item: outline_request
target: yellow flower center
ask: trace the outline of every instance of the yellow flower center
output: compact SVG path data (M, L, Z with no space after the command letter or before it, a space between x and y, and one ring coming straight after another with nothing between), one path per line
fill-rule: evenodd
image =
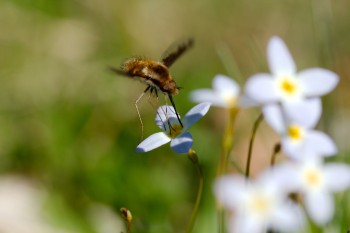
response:
M266 212L266 211L268 208L268 204L266 200L264 198L260 197L258 198L257 198L253 201L252 205L253 209L254 209L258 212L262 213Z
M280 77L278 83L278 87L285 96L296 96L299 92L299 88L297 80L291 76L286 75Z
M172 125L169 125L170 128L168 133L167 134L169 137L174 138L181 134L183 129L184 128L180 125L176 124Z
M282 85L282 89L289 94L293 94L294 93L296 89L296 85L288 80L283 80L282 84L280 85Z
M296 125L292 125L288 127L288 134L291 139L295 141L299 141L302 140L304 134L304 130L300 127Z
M319 187L321 186L322 182L322 176L318 170L314 169L310 169L306 171L305 176L306 181L307 185L314 188Z
M222 97L226 103L229 107L233 107L236 106L237 100L237 98L230 93L224 93L223 92Z

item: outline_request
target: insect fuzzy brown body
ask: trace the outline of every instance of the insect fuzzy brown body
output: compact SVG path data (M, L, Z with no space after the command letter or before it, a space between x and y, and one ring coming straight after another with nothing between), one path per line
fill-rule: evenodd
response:
M179 93L179 88L171 76L168 69L165 65L160 62L155 61L145 58L139 57L131 58L125 61L122 66L121 70L132 77L134 77L150 86L150 88L154 88L155 91L160 90L160 91L169 95L175 95Z
M147 87L138 99L136 100L135 104L142 126L142 121L138 110L137 103L145 93L149 91L157 96L159 91L168 96L175 111L175 113L180 124L183 127L172 96L178 94L180 89L176 84L169 72L169 67L186 51L193 45L193 41L194 40L190 39L176 47L176 49L166 53L166 56L159 61L154 60L142 57L133 57L128 59L121 65L120 69L118 69L111 67L111 70L119 74L130 77L145 83Z

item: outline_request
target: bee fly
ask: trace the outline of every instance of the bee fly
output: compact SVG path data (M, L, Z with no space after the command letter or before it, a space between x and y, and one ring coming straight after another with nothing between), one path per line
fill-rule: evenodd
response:
M193 41L194 40L190 39L179 45L174 50L167 52L165 56L159 61L154 60L142 57L133 57L128 59L123 63L119 69L117 68L109 67L112 71L118 74L124 75L140 81L146 84L147 86L143 93L141 94L135 102L135 106L140 120L143 133L143 125L139 111L137 105L138 103L145 93L150 92L150 94L155 93L156 97L158 97L158 91L161 91L165 96L169 98L173 107L174 107L175 113L180 124L183 127L172 96L179 93L180 88L173 79L169 71L170 66L185 52L191 47L193 46Z

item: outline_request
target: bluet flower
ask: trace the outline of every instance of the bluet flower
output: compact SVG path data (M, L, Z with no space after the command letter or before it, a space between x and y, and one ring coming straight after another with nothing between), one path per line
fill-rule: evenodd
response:
M171 106L162 106L158 108L157 114L155 119L157 126L165 132L159 132L152 135L147 138L138 145L135 152L147 152L159 147L169 142L171 147L175 152L180 154L187 153L190 148L192 147L193 141L191 134L187 130L207 113L210 107L210 103L202 103L197 105L187 112L182 121L183 127L180 124L176 116L174 108Z
M279 174L283 174L284 180L282 182L290 187L294 187L294 192L300 192L303 196L303 200L306 211L312 220L319 225L323 225L329 222L332 218L334 214L334 203L332 193L343 191L350 187L350 166L340 163L328 163L324 164L318 157L310 157L296 163L287 163L278 165Z
M317 109L308 109L306 112L298 114L304 118L291 119L291 117L283 113L283 109L276 104L270 104L263 107L263 113L266 121L281 137L281 142L282 148L286 155L294 159L303 159L303 157L312 155L323 156L331 156L337 154L337 147L331 138L324 133L313 129L317 123L322 113ZM311 101L319 101L315 99Z
M304 215L300 208L288 199L286 189L277 185L278 183L271 179L272 175L268 170L255 181L247 180L241 176L230 175L221 177L216 181L214 189L216 197L225 208L233 212L229 222L229 233L263 233L270 229L281 231L294 231L300 229L304 222Z
M224 108L245 107L256 105L256 103L252 100L246 96L240 95L240 87L236 81L227 76L223 75L216 75L214 78L212 83L213 89L201 89L192 91L190 98L195 102L210 102L212 105Z
M294 61L287 47L281 38L274 36L269 41L267 49L267 55L268 63L271 74L261 73L252 76L246 83L245 91L248 96L262 105L278 102L282 104L288 114L298 115L303 109L308 109L313 104L312 99L326 94L333 90L337 84L339 79L335 73L326 69L320 68L311 68L298 72L297 71Z

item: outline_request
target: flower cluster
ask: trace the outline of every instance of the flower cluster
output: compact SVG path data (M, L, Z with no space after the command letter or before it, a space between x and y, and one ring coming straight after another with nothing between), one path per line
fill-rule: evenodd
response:
M286 161L269 168L254 180L238 175L226 175L218 178L214 186L214 191L217 199L223 206L231 212L229 226L230 232L248 233L265 232L271 229L279 232L299 230L305 224L305 212L314 223L321 226L327 223L332 219L334 212L334 206L332 193L346 190L350 185L350 167L340 163L325 163L324 157L337 155L337 147L331 138L324 133L314 129L321 116L322 110L322 103L320 97L332 91L340 80L334 72L320 68L312 68L298 72L294 61L285 43L278 37L272 37L268 43L267 56L270 74L261 73L252 76L247 82L244 89L244 93L240 95L240 89L237 83L228 77L220 75L214 78L213 85L213 90L206 89L194 91L190 97L196 102L208 101L217 106L227 108L238 108L257 105L261 106L264 119L280 136L281 149L287 157ZM290 198L290 194L298 194L301 198L294 200Z
M202 89L191 92L191 100L199 103L186 114L181 121L175 109L170 106L159 106L155 120L162 132L155 133L144 140L136 148L136 152L147 152L165 144L169 142L173 151L179 154L190 154L193 142L192 136L187 130L207 113L211 105L221 107L233 112L240 108L259 106L266 122L280 137L280 148L286 157L285 161L278 164L273 164L254 179L249 178L249 166L245 175L222 175L225 171L225 155L223 156L221 172L214 185L214 192L217 199L222 206L229 211L230 217L228 227L231 233L262 233L271 231L284 232L298 231L303 228L307 219L311 219L316 225L322 226L330 222L334 214L334 208L333 193L343 191L350 187L350 166L340 163L325 162L325 157L334 156L338 153L337 147L331 137L315 128L321 116L322 110L321 96L329 93L337 86L339 78L334 72L320 68L312 68L298 72L294 61L287 47L280 37L274 37L269 40L267 51L267 59L271 74L263 73L256 74L249 78L242 93L239 85L229 77L222 75L217 75L213 81L213 89ZM202 189L199 193L199 201Z

